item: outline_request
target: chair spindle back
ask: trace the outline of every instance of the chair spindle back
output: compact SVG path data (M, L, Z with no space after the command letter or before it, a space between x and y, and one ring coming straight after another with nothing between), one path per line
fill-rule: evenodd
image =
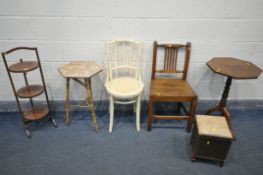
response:
M156 73L163 74L182 74L182 78L180 79L186 80L188 71L190 56L191 48L191 44L192 43L188 42L185 44L158 44L156 40L154 43L153 54L152 75L151 79L156 79ZM162 55L163 63L163 68L157 70L157 63L158 65L157 59L161 59L159 54L157 53L161 52L162 51L165 53ZM181 58L178 57L179 53L183 53L184 56L183 67L182 69L178 68L178 62Z
M142 51L142 43L141 41L121 40L116 40L107 43L107 49L108 69L109 78L110 80L114 77L112 76L115 75L122 71L122 72L128 70L128 73L133 72L135 78L138 79L140 78L140 70Z

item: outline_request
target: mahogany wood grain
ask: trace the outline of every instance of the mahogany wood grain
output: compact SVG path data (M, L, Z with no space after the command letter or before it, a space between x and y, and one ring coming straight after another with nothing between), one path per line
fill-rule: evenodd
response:
M41 85L31 85L24 87L20 88L17 92L17 96L19 96L21 98L30 98L35 97L43 93L44 91L44 87Z
M27 125L26 126L27 121L32 121L41 119L49 114L50 118L51 122L52 121L54 126L57 127L57 125L53 117L52 116L51 109L48 97L44 78L40 60L37 48L33 47L17 47L4 52L2 52L2 55L6 69L12 88L16 101L19 112L23 122L23 126L28 137L30 138L31 134ZM36 61L23 61L23 59L20 59L19 62L11 65L9 65L8 58L8 54L9 54L16 51L20 51L21 50L27 50L32 51L34 52L36 57ZM37 69L38 67L41 78L42 84L40 85L30 85L28 79L27 74L31 71ZM17 91L16 88L15 84L12 77L12 73L22 73L25 81L26 86L21 88ZM45 107L36 107L33 102L32 98L41 94L43 93L45 94L47 106ZM20 103L20 98L28 98L30 102L31 105L31 109L25 112Z
M38 68L38 63L34 61L23 61L23 62L12 64L13 65L9 66L9 70L12 72L17 73L22 73L31 71L37 68Z
M25 119L32 121L37 120L39 120L43 118L48 115L49 115L49 110L48 106L37 106L39 107L34 107L27 111L23 112L24 115L23 115Z
M236 79L257 79L260 74L261 74L262 70L251 62L235 58L229 57L216 57L207 62L208 67L214 72L218 74Z

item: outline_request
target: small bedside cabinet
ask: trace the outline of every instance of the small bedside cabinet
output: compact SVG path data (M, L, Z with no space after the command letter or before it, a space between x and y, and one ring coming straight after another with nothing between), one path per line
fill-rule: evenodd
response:
M225 159L230 148L233 138L232 134L225 118L226 117L220 116L200 115L196 115L196 123L193 130L191 138L192 150L192 161L195 161L197 157L198 158L208 159L218 161L220 162L220 166L222 167Z

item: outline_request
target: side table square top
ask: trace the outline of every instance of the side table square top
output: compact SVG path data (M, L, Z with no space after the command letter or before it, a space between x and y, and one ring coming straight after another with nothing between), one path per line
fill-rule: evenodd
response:
M61 73L64 78L89 78L93 76L102 71L102 69L96 62L92 61L75 61L71 62L62 66L63 67L59 68L59 72Z

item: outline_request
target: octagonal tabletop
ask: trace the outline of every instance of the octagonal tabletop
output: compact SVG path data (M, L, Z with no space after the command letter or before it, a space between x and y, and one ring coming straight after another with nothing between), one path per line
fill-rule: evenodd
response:
M236 58L228 57L216 57L207 62L208 67L214 72L225 76L227 76L236 79L256 79L261 74L262 70L258 67L252 63L247 61L241 60Z
M96 62L92 61L74 61L72 62L71 62L62 66L63 67L59 68L59 72L61 73L63 77L68 78L89 78L93 76L102 71L102 69Z

